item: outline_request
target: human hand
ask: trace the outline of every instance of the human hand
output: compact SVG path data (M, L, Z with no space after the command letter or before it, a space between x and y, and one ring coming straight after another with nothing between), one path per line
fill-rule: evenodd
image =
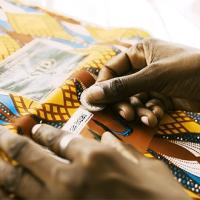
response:
M102 144L95 141L84 139L74 139L67 145L65 141L67 133L63 131L47 125L37 125L33 130L33 138L38 142L48 147L58 155L62 156L64 159L57 157L50 152L40 146L29 139L18 135L12 134L4 127L0 127L0 148L9 156L18 162L18 166L14 166L2 160L0 162L0 185L5 191L14 193L19 197L26 199L119 199L140 199L144 200L177 199L189 199L183 191L180 185L175 181L170 172L160 161L146 158L131 147L123 145L107 133L102 136ZM69 160L68 164L65 159Z
M13 199L9 196L12 196L8 194L4 189L0 187L0 199L3 200L11 200Z
M88 103L95 104L103 104L114 103L114 109L124 118L128 120L133 120L136 114L140 117L142 122L149 126L155 126L162 117L165 110L182 109L189 111L200 111L200 87L199 83L200 77L200 50L176 44L154 39L147 39L131 48L126 52L120 54L112 59L100 72L96 84L87 89L86 95Z

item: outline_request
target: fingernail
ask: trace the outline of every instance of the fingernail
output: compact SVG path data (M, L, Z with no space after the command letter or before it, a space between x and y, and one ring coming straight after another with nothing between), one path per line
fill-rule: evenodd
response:
M89 87L86 92L87 101L90 103L94 103L99 101L103 99L104 99L105 96L103 88L99 86L94 85L94 86Z
M43 124L35 124L37 125L33 126L32 131L33 136L41 126Z
M145 125L149 126L149 121L147 116L143 116L142 115L141 120Z

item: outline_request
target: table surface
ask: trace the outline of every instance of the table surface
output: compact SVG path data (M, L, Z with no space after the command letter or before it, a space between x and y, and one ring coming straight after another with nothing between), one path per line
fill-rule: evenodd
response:
M184 44L200 48L200 0L127 0L57 0L23 0L26 2L37 4L51 10L83 20L91 23L108 27L140 27L150 32L155 37L162 39Z

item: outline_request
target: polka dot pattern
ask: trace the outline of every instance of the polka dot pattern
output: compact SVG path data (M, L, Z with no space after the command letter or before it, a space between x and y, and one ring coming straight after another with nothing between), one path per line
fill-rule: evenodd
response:
M169 167L172 172L172 174L176 177L177 181L183 185L183 186L189 190L190 190L197 194L200 194L200 184L199 184L194 180L193 180L187 172L183 170L176 166L161 155L157 154L157 153L150 149L148 149L148 152L154 156L156 158L162 161Z

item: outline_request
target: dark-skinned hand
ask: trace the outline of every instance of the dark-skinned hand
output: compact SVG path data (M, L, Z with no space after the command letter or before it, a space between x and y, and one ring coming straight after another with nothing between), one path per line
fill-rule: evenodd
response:
M114 109L124 118L129 121L133 120L136 116L140 118L143 123L152 127L156 126L166 111L176 109L182 109L188 111L192 111L196 112L200 111L200 86L199 82L200 78L200 50L178 44L152 39L146 39L127 50L127 52L122 53L110 60L104 68L100 72L96 83L88 89L86 93L87 101L92 104L114 104Z
M107 131L102 137L102 143L91 140L76 138L67 144L66 140L68 133L47 125L36 125L33 130L33 137L36 141L52 150L55 154L25 137L11 133L8 129L0 126L0 148L19 164L14 166L5 161L0 160L0 195L6 200L6 194L11 193L22 199L55 200L84 199L120 199L153 200L176 199L187 200L189 198L164 164L156 160L146 158L131 147L121 143ZM62 159L55 155L63 157Z

